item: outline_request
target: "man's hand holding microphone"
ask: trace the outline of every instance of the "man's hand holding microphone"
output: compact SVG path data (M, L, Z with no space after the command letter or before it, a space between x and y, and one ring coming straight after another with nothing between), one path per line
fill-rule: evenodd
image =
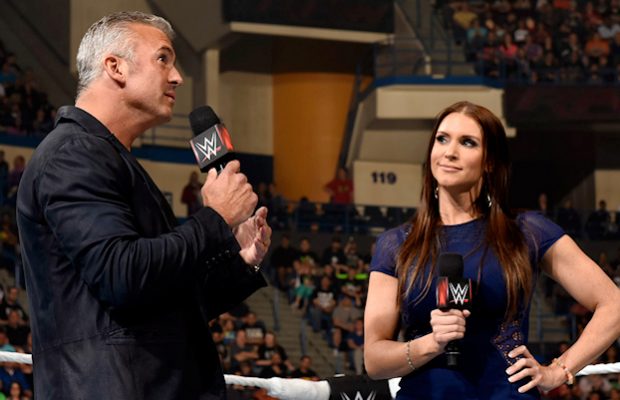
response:
M193 111L190 115L190 122L195 136L190 142L197 160L202 171L208 170L206 180L201 190L204 206L211 208L219 214L231 228L241 248L240 255L246 264L256 266L262 261L267 252L271 242L271 229L267 223L267 208L261 207L252 215L257 203L258 199L246 177L240 170L240 164L238 160L232 159L232 146L228 132L217 116L210 107L202 107Z

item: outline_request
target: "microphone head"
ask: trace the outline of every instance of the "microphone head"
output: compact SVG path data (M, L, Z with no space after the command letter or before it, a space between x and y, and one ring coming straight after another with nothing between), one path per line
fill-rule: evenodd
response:
M455 253L441 253L438 258L437 262L438 266L439 276L444 276L450 278L454 278L459 279L463 277L463 272L464 268L462 255Z
M221 122L219 118L216 114L211 107L205 105L197 108L192 111L189 115L190 125L193 132L195 136L199 135L211 127Z

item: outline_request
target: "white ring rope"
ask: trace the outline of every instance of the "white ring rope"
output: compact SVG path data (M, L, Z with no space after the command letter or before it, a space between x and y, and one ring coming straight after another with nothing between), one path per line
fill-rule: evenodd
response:
M620 373L620 362L618 363L601 364L589 365L587 366L576 374L578 376L597 374Z
M328 381L312 381L301 379L287 379L275 377L267 379L245 377L234 375L224 375L227 384L236 384L246 386L253 386L267 389L269 396L281 399L308 400L318 400L329 399L331 391Z
M269 379L246 377L235 375L224 375L227 384L247 386L252 386L267 389L269 397L270 396L285 400L287 399L298 400L320 400L329 399L331 390L328 381L310 381L302 379L269 378ZM596 374L601 374L620 373L620 361L619 363L601 364L589 365L580 371L575 375L582 376ZM4 351L0 351L0 362L13 362L23 364L32 364L32 355L28 354ZM394 395L398 388L398 384L400 378L389 379L390 392Z
M0 351L0 362L13 362L23 364L32 364L32 355L30 354L19 353L6 351Z

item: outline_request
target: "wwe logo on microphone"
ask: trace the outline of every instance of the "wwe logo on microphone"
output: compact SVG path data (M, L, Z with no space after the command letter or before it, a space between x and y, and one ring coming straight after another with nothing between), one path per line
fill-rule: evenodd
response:
M454 303L461 306L469 302L468 296L469 288L469 284L463 284L463 285L456 283L449 283L449 288L452 299Z
M197 150L203 155L202 159L199 161L203 162L206 160L210 161L212 156L215 157L222 147L218 143L218 136L216 132L213 132L210 140L205 136L202 144L198 142L192 143Z

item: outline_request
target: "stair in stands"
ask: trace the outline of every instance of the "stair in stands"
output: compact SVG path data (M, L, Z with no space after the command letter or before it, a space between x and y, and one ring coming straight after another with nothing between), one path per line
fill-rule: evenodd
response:
M324 339L320 334L313 332L310 326L302 317L301 313L291 308L285 295L272 286L260 289L245 301L252 311L256 313L259 319L263 321L268 329L274 330L276 323L274 309L279 311L279 329L276 333L277 342L285 348L288 357L292 364L297 367L302 354L301 341L302 332L307 338L307 347L306 352L312 359L312 367L322 379L334 375L336 370L336 358Z

